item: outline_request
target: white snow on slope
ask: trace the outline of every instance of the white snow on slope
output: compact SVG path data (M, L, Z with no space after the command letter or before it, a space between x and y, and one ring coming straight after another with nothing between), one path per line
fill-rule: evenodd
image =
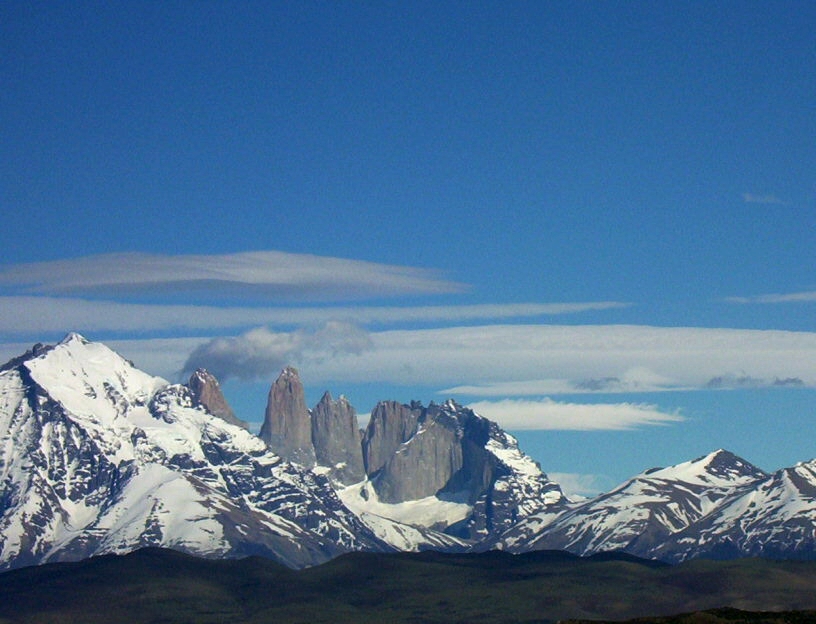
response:
M717 509L728 495L758 481L765 473L727 451L719 450L697 459L665 468L648 470L630 479L611 491L584 502L569 505L559 514L541 512L523 520L504 535L499 542L499 547L518 552L533 548L558 548L585 555L607 550L625 550L639 556L647 556L667 538L686 529Z
M186 550L203 554L222 554L229 548L223 540L222 527L215 518L214 510L207 505L207 499L195 489L189 480L177 472L157 464L148 464L142 468L137 476L129 481L116 505L96 522L93 529L104 535L102 549L107 552L126 552L133 549L133 544L138 544L144 531L152 526L161 532L162 542L166 547L182 547Z
M741 459L722 449L719 449L703 457L664 468L644 472L639 475L651 479L660 479L668 481L676 481L709 487L731 487L755 481L756 477L750 474L754 469ZM746 474L745 468L750 472Z
M520 475L527 477L536 478L541 476L541 468L532 458L522 452L518 447L517 439L509 434L505 433L506 443L505 445L500 444L496 439L490 438L485 447L486 449L514 471Z
M465 541L443 533L433 527L444 528L468 517L472 510L471 506L464 503L442 500L434 496L396 504L381 503L378 499L376 493L368 480L345 487L338 491L338 495L345 505L354 513L382 540L398 550L413 552L430 548L453 549L466 549Z
M466 518L472 512L472 507L466 503L443 500L435 496L394 504L380 502L374 489L369 482L364 481L338 490L338 495L346 506L356 514L369 513L402 523L429 528L436 526L448 526Z
M147 545L171 547L203 555L222 556L237 548L240 554L247 539L253 552L276 553L285 564L297 567L318 563L335 554L379 544L357 519L337 501L328 483L280 459L257 437L195 406L189 389L143 373L102 344L89 342L73 333L62 342L0 373L0 472L4 507L0 511L0 568L130 550Z

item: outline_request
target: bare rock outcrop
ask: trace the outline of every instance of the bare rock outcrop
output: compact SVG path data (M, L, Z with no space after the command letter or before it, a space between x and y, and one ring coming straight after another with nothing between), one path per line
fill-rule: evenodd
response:
M397 504L425 499L429 505L455 503L448 509L470 510L455 518L442 514L430 525L421 525L473 543L491 540L524 518L545 508L552 510L566 503L559 486L548 478L533 460L520 451L517 441L494 423L451 400L440 405L432 403L426 407L416 401L406 404L387 400L377 404L362 435L357 427L355 411L343 396L335 402L327 391L311 412L306 408L303 389L295 369L286 367L271 389L266 419L260 435L273 450L287 460L309 467L341 488L365 481L358 495L366 502L372 489L378 503Z
M472 504L487 488L493 477L494 468L484 447L488 437L488 421L454 405L444 407L432 404L425 408L416 402L409 406L388 402L377 404L364 437L363 445L368 474L380 500L389 504L433 496L450 496Z
M236 416L224 397L217 378L205 369L199 368L191 376L188 385L195 403L202 406L210 413L230 423L248 430L249 424Z
M362 445L365 471L369 476L377 473L391 458L396 451L416 434L423 409L419 404L405 405L395 401L382 401L376 405L372 413L364 435Z
M344 396L335 401L327 391L311 412L311 434L317 464L329 468L329 475L331 479L345 485L360 482L365 476L361 444L361 435L355 410Z
M297 370L292 367L285 367L270 389L264 421L259 434L269 448L284 459L310 468L315 465L315 451L312 444L311 419L309 411L306 407L304 389Z

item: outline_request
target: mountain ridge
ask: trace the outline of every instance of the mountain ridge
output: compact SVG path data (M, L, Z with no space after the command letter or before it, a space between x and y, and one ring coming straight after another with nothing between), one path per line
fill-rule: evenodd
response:
M193 554L225 558L260 554L295 568L313 566L347 552L439 551L462 552L498 549L519 553L544 549L563 550L584 556L613 551L673 562L699 557L726 558L753 556L816 559L816 459L768 474L723 448L675 466L647 470L593 499L572 502L520 447L516 439L494 423L451 400L438 404L380 402L363 433L356 425L354 409L344 396L335 401L327 392L313 410L307 408L297 370L287 366L270 389L265 440L242 427L223 398L215 378L198 371L187 385L175 384L141 371L104 345L72 333L55 346L38 345L0 367L0 569L127 551L147 546L169 547Z
M416 400L408 404L382 400L373 410L362 436L354 426L354 410L345 398L334 402L327 392L313 410L306 409L303 385L295 368L286 366L271 387L262 434L270 449L283 456L305 459L305 466L330 477L344 503L385 540L400 548L446 547L459 550L465 543L487 543L519 519L543 508L557 506L566 499L558 486L541 471L540 466L519 449L517 441L495 424L450 400L438 405L433 402L426 406ZM311 423L311 440L305 437Z
M286 462L268 450L259 438L196 405L190 389L143 373L102 344L89 342L77 334L70 334L61 343L0 373L0 472L3 488L0 498L0 566L10 567L124 551L150 545L173 547L186 552L216 556L265 555L295 567L314 564L353 548L390 549L341 503L326 479Z

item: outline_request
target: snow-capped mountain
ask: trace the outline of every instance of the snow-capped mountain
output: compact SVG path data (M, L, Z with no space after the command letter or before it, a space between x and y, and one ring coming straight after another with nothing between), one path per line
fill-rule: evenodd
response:
M816 459L777 471L734 491L719 501L715 509L694 525L673 535L662 544L653 549L653 556L672 561L682 560L698 556L729 558L740 556L807 559L816 558Z
M141 372L105 346L72 334L54 347L38 347L5 365L0 373L0 567L7 568L50 561L78 559L101 553L128 551L141 546L163 546L207 556L267 555L295 568L318 563L349 550L388 550L387 546L342 504L325 478L280 459L258 437L211 414L195 401L190 389Z
M572 503L510 436L496 424L451 401L440 404L381 402L373 411L366 430L360 431L350 402L326 395L309 411L296 370L288 366L271 388L262 437L251 434L226 404L216 380L205 371L195 372L189 385L174 384L140 371L104 345L70 334L56 346L38 346L0 367L0 569L128 551L145 546L162 546L209 557L268 556L294 568L312 565L349 551L438 550L458 552L499 548L513 552L555 548L583 555L613 550L675 562L694 557L763 556L816 559L816 460L768 474L724 449L668 468L647 470L595 499Z
M788 558L813 558L816 553L816 460L769 475L742 459L723 449L706 456L668 468L645 471L610 492L556 514L536 514L520 522L499 539L496 546L513 552L542 549L562 549L585 555L607 550L619 550L642 557L679 561L700 556L727 558L743 556L768 556Z
M460 550L491 540L524 517L544 509L560 508L566 500L559 486L545 476L538 464L520 450L517 441L492 422L449 400L442 405L383 401L375 407L365 431L357 430L354 410L345 398L333 402L328 392L312 411L306 407L303 387L297 370L287 366L272 385L261 435L275 452L329 476L343 502L363 520L377 535L401 551L430 548Z
M473 547L489 541L530 514L546 509L560 508L566 500L559 486L544 474L538 464L520 450L516 439L500 429L497 425L450 400L441 405L381 403L375 409L362 438L367 477L364 482L340 490L341 499L369 523L374 516L445 534L446 538L433 534L430 541L415 547L436 547L440 538L453 548L450 535ZM388 432L395 429L400 434L396 438Z
M560 515L538 514L517 525L500 538L499 547L515 552L537 549L562 549L586 555L608 550L621 550L641 556L649 556L650 550L670 536L699 520L732 488L755 481L765 475L760 470L728 452L720 450L707 456L668 468L648 470L630 479L611 491L590 500L574 505Z

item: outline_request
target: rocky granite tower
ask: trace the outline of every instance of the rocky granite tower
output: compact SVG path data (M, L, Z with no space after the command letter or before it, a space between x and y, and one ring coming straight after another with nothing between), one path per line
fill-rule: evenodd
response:
M327 476L341 494L344 503L357 513L366 513L371 499L375 510L366 515L382 533L391 535L415 545L419 529L425 544L442 543L451 536L476 543L496 537L523 518L545 508L550 512L566 503L559 486L548 478L534 461L520 451L516 440L490 421L451 400L441 405L384 401L375 406L364 434L359 431L354 410L343 396L335 402L327 391L311 412L306 407L303 387L295 368L286 367L272 386L264 424L260 434L271 450L285 459ZM392 519L382 515L382 504L396 505L423 500L420 528L384 528ZM444 531L448 537L429 537L421 532L425 530Z
M421 405L405 405L395 401L382 401L376 405L372 413L363 438L363 453L366 473L371 476L381 470L403 443L407 442L416 434L422 412Z
M312 440L317 464L330 468L329 474L332 479L345 485L360 482L365 476L361 444L361 434L354 409L343 395L335 402L327 391L311 412Z
M212 414L221 418L227 422L249 430L248 423L236 417L223 395L219 383L215 377L205 369L199 368L191 375L188 385L196 404L200 405Z
M448 493L461 496L466 495L471 503L483 493L493 478L493 472L485 446L488 440L488 422L452 403L444 407L433 404L424 409L418 402L409 406L391 402L382 402L375 407L363 441L367 471L382 502L395 503Z
M285 367L270 389L264 421L260 431L260 437L273 451L284 459L308 467L315 466L315 452L312 442L312 430L310 414L305 402L304 389L297 370L292 367Z
M551 510L565 502L558 485L548 479L535 462L520 451L516 440L492 422L449 400L441 405L432 403L426 407L417 402L406 405L388 401L376 405L363 438L363 451L368 479L380 502L395 504L434 497L469 506L473 511L459 522L447 526L446 533L470 540L479 540L499 534L515 524L519 519L546 507Z

